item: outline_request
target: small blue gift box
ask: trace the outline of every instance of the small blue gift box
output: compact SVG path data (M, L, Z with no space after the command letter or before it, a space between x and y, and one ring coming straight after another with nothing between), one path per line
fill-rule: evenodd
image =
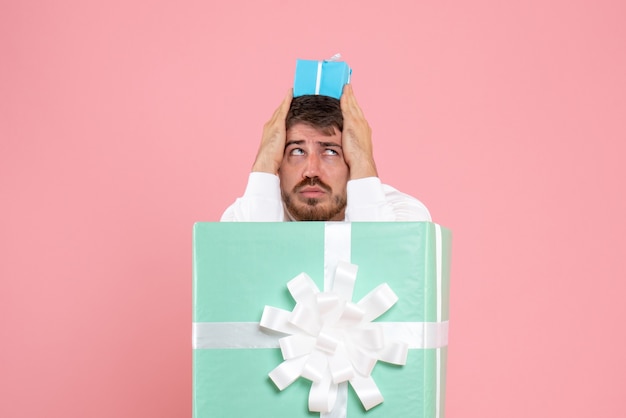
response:
M294 97L305 95L324 95L340 99L344 85L350 82L351 69L347 63L341 61L327 60L320 61L312 60L302 60L298 59L296 65L296 69L294 81Z

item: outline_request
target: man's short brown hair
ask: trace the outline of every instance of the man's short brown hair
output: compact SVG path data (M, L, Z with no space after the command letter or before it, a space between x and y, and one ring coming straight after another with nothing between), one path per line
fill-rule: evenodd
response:
M336 130L341 133L343 127L343 117L339 100L332 97L320 95L304 95L293 98L286 119L286 129L288 130L296 124L301 123L306 124L317 129L322 133L329 136L334 134Z

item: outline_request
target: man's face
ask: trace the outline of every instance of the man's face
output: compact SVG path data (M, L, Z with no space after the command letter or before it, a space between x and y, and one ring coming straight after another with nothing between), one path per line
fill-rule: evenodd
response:
M286 134L286 146L282 162L278 172L280 180L282 198L288 211L297 221L320 221L335 220L339 221L344 219L347 200L346 184L349 178L349 169L343 157L341 134L335 128L334 135L328 136L305 124L296 124L289 129Z

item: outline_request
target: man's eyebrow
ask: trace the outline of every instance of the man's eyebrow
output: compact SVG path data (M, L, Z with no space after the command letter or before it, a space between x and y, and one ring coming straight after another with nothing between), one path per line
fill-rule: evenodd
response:
M330 142L318 141L317 144L323 147L337 147L341 148L341 145L335 142ZM303 140L291 140L286 142L285 147L287 147L293 145L301 145L305 143L307 141Z
M306 141L302 140L291 140L286 142L285 147L287 147L291 145L301 145Z

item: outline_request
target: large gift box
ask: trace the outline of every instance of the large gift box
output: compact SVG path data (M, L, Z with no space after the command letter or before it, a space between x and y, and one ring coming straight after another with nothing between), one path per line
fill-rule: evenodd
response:
M448 315L450 235L448 230L430 222L349 223L341 222L285 222L281 223L197 223L194 228L193 261L193 415L197 418L247 417L298 418L303 417L444 418Z
M342 61L337 61L333 59L320 61L299 59L296 63L296 68L294 80L294 97L305 95L324 95L340 99L345 84L349 83L351 74L351 69L348 64Z

